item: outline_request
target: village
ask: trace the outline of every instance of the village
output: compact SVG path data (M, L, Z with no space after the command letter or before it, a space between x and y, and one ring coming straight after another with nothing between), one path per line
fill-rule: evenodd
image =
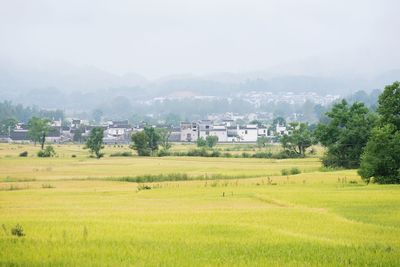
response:
M130 144L132 134L142 131L146 127L163 128L169 131L169 142L195 142L200 138L205 138L208 136L216 136L219 143L256 143L260 137L267 138L268 142L272 143L278 141L278 137L290 133L285 125L278 123L276 125L268 124L264 125L259 123L250 122L247 124L239 124L234 119L212 120L202 120L190 122L181 122L179 126L165 125L148 125L144 123L138 124L131 124L128 120L108 121L97 125L85 120L77 119L67 119L63 121L60 120L50 121L47 133L45 139L47 143L84 143L93 128L99 127L104 130L103 144ZM27 123L17 123L13 128L9 127L7 134L0 135L0 142L5 143L30 143L29 126Z

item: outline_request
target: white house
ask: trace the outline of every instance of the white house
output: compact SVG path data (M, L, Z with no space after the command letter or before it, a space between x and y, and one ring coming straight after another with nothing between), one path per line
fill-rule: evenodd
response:
M258 126L254 124L250 125L247 125L244 127L237 126L237 136L238 142L256 142L258 137Z
M132 128L129 124L128 120L124 120L122 121L115 121L109 122L109 124L106 130L105 131L105 136L103 140L106 143L126 143L130 141L130 137L132 133L133 129Z
M180 131L180 141L185 142L196 142L198 138L198 127L197 123L186 122L182 122L181 124Z
M269 134L268 129L264 127L260 128L258 128L257 133L258 137L267 137Z
M199 135L200 138L204 138L204 139L208 136L217 136L219 142L226 142L228 141L227 134L227 127L224 125L206 125L209 127L200 128Z
M279 135L288 135L288 132L286 126L278 124L276 126L276 133Z
M182 121L180 131L180 141L185 142L196 142L200 138L204 138L204 139L208 136L218 136L218 142L246 142L253 143L257 142L259 137L271 137L272 135L271 131L269 131L267 127L263 127L259 128L257 124L250 124L243 126L230 126L226 123L219 125L214 125L211 120L203 120L197 123L183 122ZM287 133L286 127L282 128L277 128L283 131L283 134Z

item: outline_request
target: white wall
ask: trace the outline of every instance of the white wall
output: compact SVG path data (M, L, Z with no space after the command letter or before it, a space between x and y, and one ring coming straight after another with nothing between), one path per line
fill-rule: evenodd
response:
M198 138L198 134L197 131L193 131L193 129L192 128L188 128L186 129L181 129L180 135L181 135L180 139L182 142L193 141L191 142L196 142Z
M258 129L249 129L245 128L247 129L240 129L238 130L239 142L256 142L258 137Z

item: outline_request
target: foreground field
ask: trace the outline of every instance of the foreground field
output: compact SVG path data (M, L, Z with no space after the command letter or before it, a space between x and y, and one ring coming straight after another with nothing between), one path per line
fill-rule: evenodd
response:
M10 178L20 180L28 180L32 179L41 180L72 179L104 178L128 176L132 177L149 174L160 174L183 173L191 176L208 175L222 175L234 178L275 175L279 175L282 169L296 167L305 172L317 171L320 167L319 158L309 158L301 160L283 160L240 158L209 158L179 157L151 157L109 157L113 152L130 150L127 146L121 148L110 146L105 148L106 156L99 160L88 157L88 151L81 148L84 146L70 145L55 146L58 156L54 158L39 158L34 155L40 149L31 145L18 145L0 144L0 179ZM29 155L26 159L17 156L21 151L28 151ZM177 150L187 149L191 146L175 146ZM72 159L72 155L77 156Z
M400 186L364 185L354 171L318 172L319 164L316 159L277 161L249 159L157 158L148 159L128 158L106 158L98 161L93 159L62 157L48 160L44 159L9 157L0 158L1 177L35 177L34 181L12 182L0 181L0 225L0 265L5 266L181 266L343 266L347 265L400 266ZM132 168L130 175L152 172L191 172L213 172L239 176L253 170L252 174L260 174L258 178L148 183L149 190L139 190L136 183L109 181L102 178L118 173L126 164ZM290 176L276 175L282 167L297 166L303 170L302 174ZM24 237L11 236L10 231L16 224L22 225L25 233ZM98 175L96 180L70 180L76 177L96 176L98 167L107 173ZM52 171L31 171L35 168L44 168L51 164ZM80 166L80 160L90 165ZM20 172L18 166L24 166Z

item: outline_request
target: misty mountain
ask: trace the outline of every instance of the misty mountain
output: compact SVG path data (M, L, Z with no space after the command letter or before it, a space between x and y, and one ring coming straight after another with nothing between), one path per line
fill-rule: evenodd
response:
M105 104L117 97L124 97L132 102L151 99L157 97L168 97L214 96L227 97L241 92L256 91L266 91L276 93L292 92L296 93L307 92L314 92L321 95L334 94L345 96L357 91L362 90L369 92L375 89L381 89L387 84L400 79L400 69L382 73L374 77L329 77L298 75L272 76L267 73L219 73L207 75L195 75L187 74L170 76L151 81L138 74L132 73L121 75L114 74L92 67L78 67L62 63L54 63L46 67L31 69L10 64L0 65L0 100L8 100L26 105L36 105L46 108L57 108L77 110L89 110Z

